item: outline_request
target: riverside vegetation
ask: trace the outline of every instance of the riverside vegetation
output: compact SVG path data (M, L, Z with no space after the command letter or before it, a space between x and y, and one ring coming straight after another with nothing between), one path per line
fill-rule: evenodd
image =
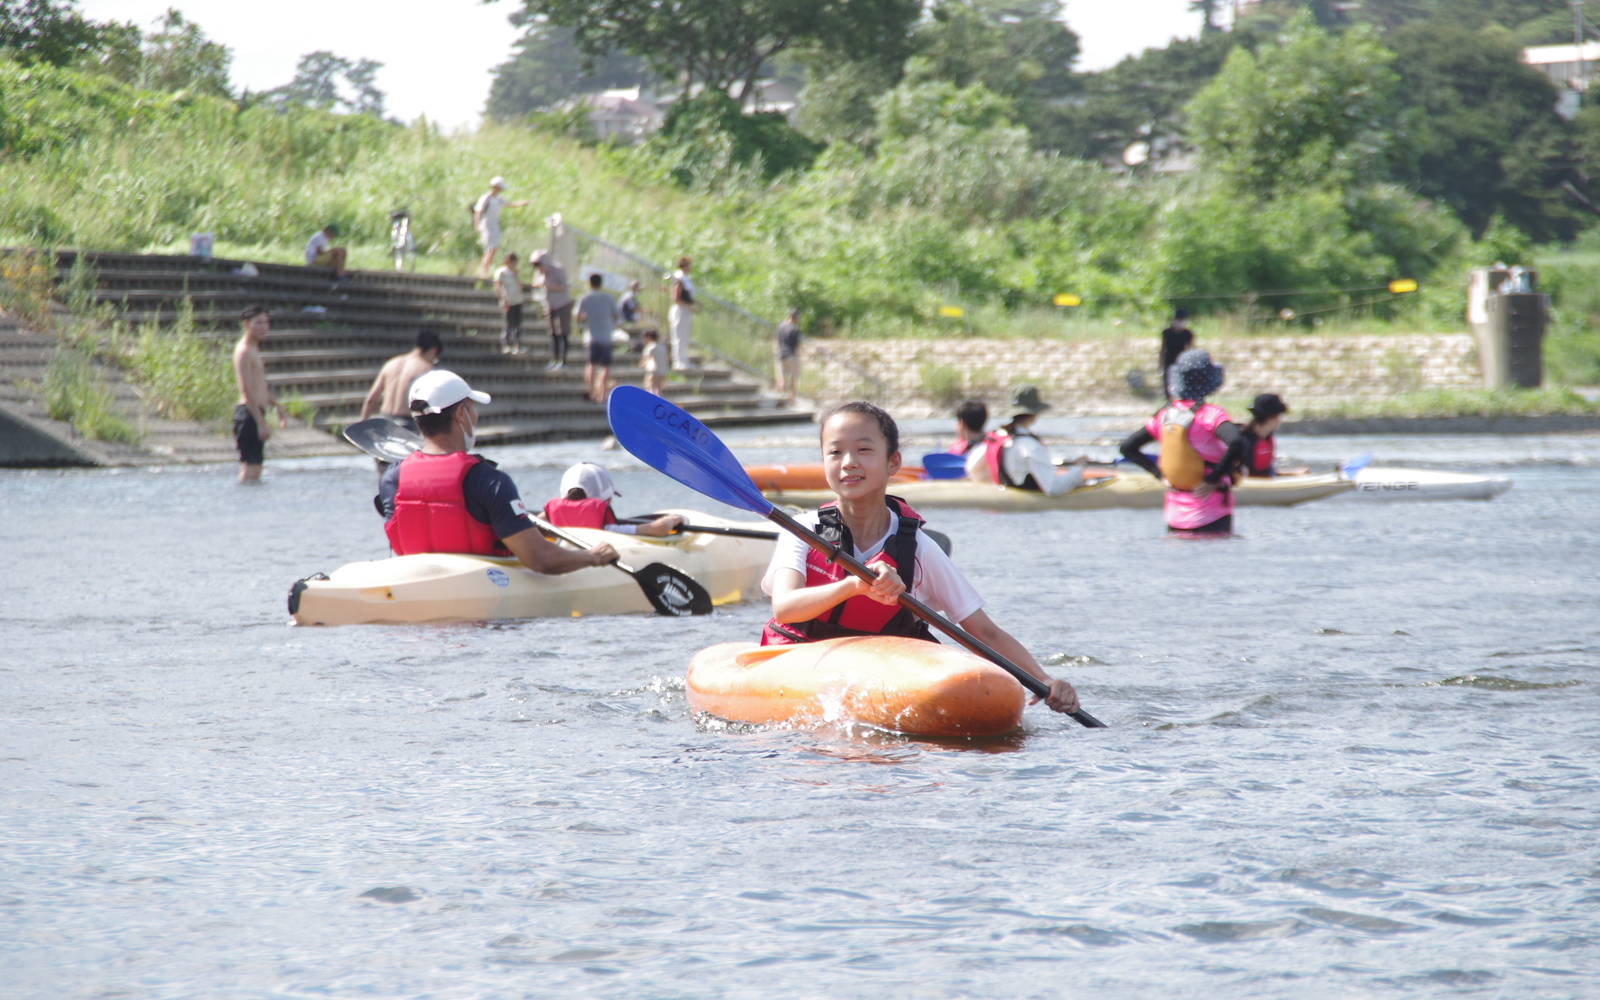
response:
M1078 336L1151 332L1174 303L1191 307L1200 333L1267 326L1366 332L1460 330L1465 270L1498 260L1539 264L1556 309L1546 368L1556 383L1600 383L1600 239L1537 246L1498 212L1474 232L1452 209L1392 180L1398 139L1381 127L1398 86L1392 55L1366 30L1331 33L1302 16L1254 48L1237 47L1184 110L1202 166L1184 177L1110 169L1037 148L1014 99L977 81L962 84L919 72L913 59L899 82L871 101L872 141L814 145L795 169L775 169L760 143L729 133L727 99L713 92L681 105L659 137L632 149L585 140L573 116L536 116L536 124L496 123L452 136L423 121L404 127L372 115L134 87L92 72L0 61L0 243L180 252L192 232L214 232L218 256L296 262L306 236L330 220L343 229L356 267L386 266L388 210L408 207L426 269L463 273L477 254L466 206L496 172L536 208L506 213L508 248L542 243L541 214L559 211L576 225L661 262L689 251L704 282L763 316L799 304L814 331L854 337L967 335ZM175 412L213 413L213 397L176 374L157 395ZM150 345L146 371L177 371L195 362L191 346L163 353ZM1384 289L1397 276L1417 279L1422 291L1398 298ZM135 349L112 350L138 373ZM1051 303L1064 292L1081 303L1064 309ZM1274 99L1250 103L1239 96L1266 92Z

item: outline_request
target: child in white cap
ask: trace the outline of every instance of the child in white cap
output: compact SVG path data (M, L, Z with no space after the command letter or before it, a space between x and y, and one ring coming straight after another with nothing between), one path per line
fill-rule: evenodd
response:
M543 510L547 521L557 527L602 530L618 533L662 537L670 534L685 522L680 515L667 514L641 525L619 524L610 502L618 495L608 471L593 463L581 463L566 469L559 486L560 496L547 502Z

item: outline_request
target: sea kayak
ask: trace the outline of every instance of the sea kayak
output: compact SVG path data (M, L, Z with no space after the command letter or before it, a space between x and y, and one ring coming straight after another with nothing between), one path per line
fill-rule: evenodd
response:
M1141 472L1100 478L1059 496L1047 497L1042 493L963 480L941 480L891 485L891 491L917 509L950 508L972 508L1006 512L1058 510L1091 510L1121 508L1161 508L1165 489L1153 476ZM1352 483L1334 472L1326 474L1244 480L1235 489L1237 506L1288 506L1309 502L1352 490ZM833 495L825 490L765 491L768 498L776 502L809 507L833 499Z
M1487 500L1503 494L1512 487L1513 481L1506 477L1477 476L1430 470L1386 468L1374 468L1369 466L1355 473L1353 479L1355 486L1352 497L1379 501L1458 500L1462 499Z
M558 576L538 575L514 559L452 554L421 554L345 564L328 577L321 574L296 583L290 598L290 614L301 625L392 624L641 613L654 610L636 581L614 567L593 567ZM758 597L759 585L775 546L774 540L691 533L661 539L586 529L566 529L587 545L609 542L617 551L622 562L637 568L659 562L681 570L707 589L716 605ZM697 525L763 530L772 528L767 522L737 522L694 511L671 510Z
M692 712L731 721L762 725L808 726L837 721L862 723L887 730L916 735L950 737L988 736L1008 732L1020 726L1027 695L1020 683L1004 670L961 649L914 639L880 636L838 638L805 644L763 647L750 643L726 643L706 648L693 657L686 676L687 701Z

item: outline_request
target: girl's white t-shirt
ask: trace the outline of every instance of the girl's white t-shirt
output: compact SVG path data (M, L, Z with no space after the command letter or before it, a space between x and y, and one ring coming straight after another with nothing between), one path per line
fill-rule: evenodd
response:
M984 600L938 545L919 529L911 595L958 624L983 607ZM792 569L804 576L807 554L812 550L797 535L780 530L773 556L762 582L762 591L770 596L779 569ZM890 510L889 528L885 535L867 548L854 547L854 556L864 562L881 552L886 541L899 529L899 516ZM819 520L818 512L812 511L796 519L815 531Z

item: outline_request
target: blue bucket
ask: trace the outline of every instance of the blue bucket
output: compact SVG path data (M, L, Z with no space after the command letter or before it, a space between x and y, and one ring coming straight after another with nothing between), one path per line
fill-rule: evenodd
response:
M923 466L927 478L931 480L940 480L963 479L966 474L965 469L966 457L945 453L931 453L923 456Z

